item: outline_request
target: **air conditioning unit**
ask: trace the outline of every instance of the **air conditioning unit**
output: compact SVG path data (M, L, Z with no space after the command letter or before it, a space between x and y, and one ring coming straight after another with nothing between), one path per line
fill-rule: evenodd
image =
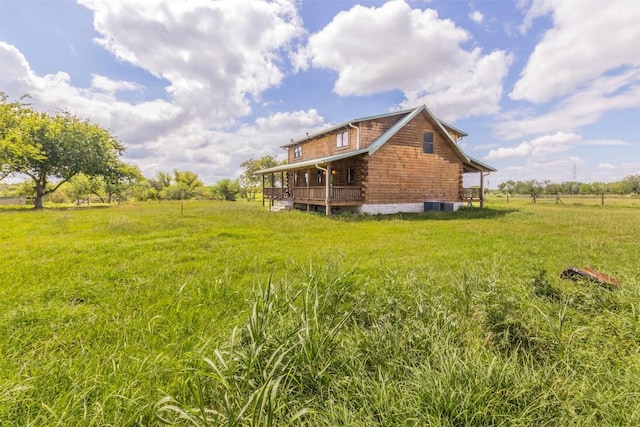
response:
M424 204L424 212L440 212L441 210L441 202L437 201L425 201Z
M454 203L450 202L443 202L441 203L440 204L440 211L447 212L454 212L455 210L455 208Z

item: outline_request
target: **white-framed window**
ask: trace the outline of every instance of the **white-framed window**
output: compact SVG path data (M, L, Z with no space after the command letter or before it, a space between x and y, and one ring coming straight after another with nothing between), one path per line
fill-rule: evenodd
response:
M336 136L336 146L337 148L346 147L349 145L349 134L348 130L340 133L339 132Z
M301 158L302 156L302 146L296 146L294 149L294 158Z

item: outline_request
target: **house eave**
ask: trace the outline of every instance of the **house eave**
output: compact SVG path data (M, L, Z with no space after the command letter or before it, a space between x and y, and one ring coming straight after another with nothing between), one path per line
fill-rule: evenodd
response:
M348 158L367 153L369 149L363 149L359 150L351 151L335 155L310 160L300 161L265 169L254 172L259 175L303 168L308 167L312 167L316 165L325 165L331 162Z

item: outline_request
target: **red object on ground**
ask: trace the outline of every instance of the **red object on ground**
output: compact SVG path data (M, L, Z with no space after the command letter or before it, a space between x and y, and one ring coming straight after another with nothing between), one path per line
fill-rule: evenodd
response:
M602 284L612 286L619 286L619 281L616 279L606 274L600 272L589 267L578 268L574 267L570 267L561 273L561 278L568 279L585 279L593 281Z

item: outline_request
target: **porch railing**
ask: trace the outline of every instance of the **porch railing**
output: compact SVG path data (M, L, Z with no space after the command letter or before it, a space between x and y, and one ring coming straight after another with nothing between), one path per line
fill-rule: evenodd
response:
M295 187L291 189L273 188L264 188L264 196L268 198L275 199L312 200L321 201L325 200L326 186L312 186L310 187ZM332 186L330 189L330 201L362 201L362 188L351 186Z
M475 200L480 200L481 198L481 188L477 188L473 187L475 188L463 188L463 199L468 200L468 199Z

